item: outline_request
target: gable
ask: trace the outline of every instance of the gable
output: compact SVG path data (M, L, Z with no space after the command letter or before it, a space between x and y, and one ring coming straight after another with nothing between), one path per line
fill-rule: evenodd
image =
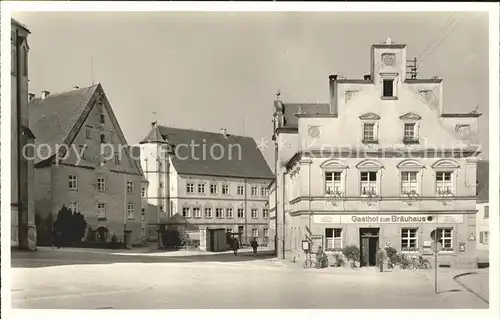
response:
M374 113L371 112L364 114L358 117L362 120L380 120L381 118L380 116Z
M410 112L407 113L401 116L400 117L401 120L410 120L417 121L421 119L422 118L418 115L414 113Z

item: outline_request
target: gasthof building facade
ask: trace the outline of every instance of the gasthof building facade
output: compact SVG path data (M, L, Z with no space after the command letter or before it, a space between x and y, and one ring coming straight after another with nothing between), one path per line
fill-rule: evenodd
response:
M465 114L447 113L443 104L443 81L439 79L418 79L406 55L406 45L393 43L388 37L385 42L371 47L370 73L362 79L347 79L334 75L329 76L330 103L287 103L277 99L274 104L274 140L277 146L276 181L273 192L275 207L271 212L271 221L276 219L277 251L279 257L303 260L302 240L310 240L314 249L320 245L327 250L340 250L347 245L354 245L360 248L360 266L374 266L377 248L391 246L404 253L420 253L432 260L431 244L435 234L442 248L439 254L439 263L457 267L471 267L475 266L476 200L476 166L478 153L477 120L480 114L473 112Z

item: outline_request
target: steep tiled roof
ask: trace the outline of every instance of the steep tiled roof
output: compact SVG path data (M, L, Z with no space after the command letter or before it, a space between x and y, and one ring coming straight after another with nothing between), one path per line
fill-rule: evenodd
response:
M477 164L477 173L476 177L478 185L478 191L477 189L478 194L477 199L478 202L487 202L489 198L489 162L487 161L479 161Z
M140 144L149 143L162 143L162 144L166 143L161 134L158 127L155 121L152 128L148 134L140 143Z
M52 94L44 98L34 98L29 103L29 124L32 131L36 137L36 145L45 144L49 147L38 148L43 158L38 158L34 161L37 163L55 154L55 149L57 144L62 144L67 137L76 122L89 102L98 85L57 94Z
M234 177L261 178L272 179L273 175L254 139L250 137L231 135L193 130L158 126L162 136L166 141L174 147L176 154L171 157L177 173L217 176ZM190 145L199 145L192 147Z
M283 103L282 110L284 115L285 123L284 127L293 127L298 125L298 119L296 115L299 111L303 114L321 114L321 115L329 113L329 104L321 103Z

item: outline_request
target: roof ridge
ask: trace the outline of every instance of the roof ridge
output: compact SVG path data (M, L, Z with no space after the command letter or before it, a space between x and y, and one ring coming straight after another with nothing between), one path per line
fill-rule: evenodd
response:
M191 131L205 133L210 134L219 135L222 133L218 132L206 131L197 129L193 129L181 128L174 127L162 125L159 124L158 127L169 129L174 129L178 130ZM228 136L233 136L247 138L253 138L250 136L239 135L228 133Z
M85 90L92 89L93 87L93 89L97 88L100 84L101 83L98 83L91 86L85 87L80 88L66 91L54 93L49 94L45 99L56 97L66 94L73 93ZM38 97L34 97L30 102L34 100L42 100L42 98Z

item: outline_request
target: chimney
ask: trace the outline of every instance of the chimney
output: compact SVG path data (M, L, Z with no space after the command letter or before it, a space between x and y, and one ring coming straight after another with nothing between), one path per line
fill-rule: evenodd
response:
M220 132L223 136L227 138L227 129L226 128L222 128L221 127Z
M337 79L337 75L331 75L329 76L330 96L330 114L338 115L337 103L336 99L337 99L336 95L337 85L336 81Z
M48 96L49 96L50 92L45 90L41 92L43 93L42 94L41 98L44 99Z
M73 88L74 90L78 90L80 88L78 86L74 86Z
M364 75L364 80L371 80L371 75L367 74L369 75Z
M28 101L31 101L35 96L35 94L33 93L28 93Z

